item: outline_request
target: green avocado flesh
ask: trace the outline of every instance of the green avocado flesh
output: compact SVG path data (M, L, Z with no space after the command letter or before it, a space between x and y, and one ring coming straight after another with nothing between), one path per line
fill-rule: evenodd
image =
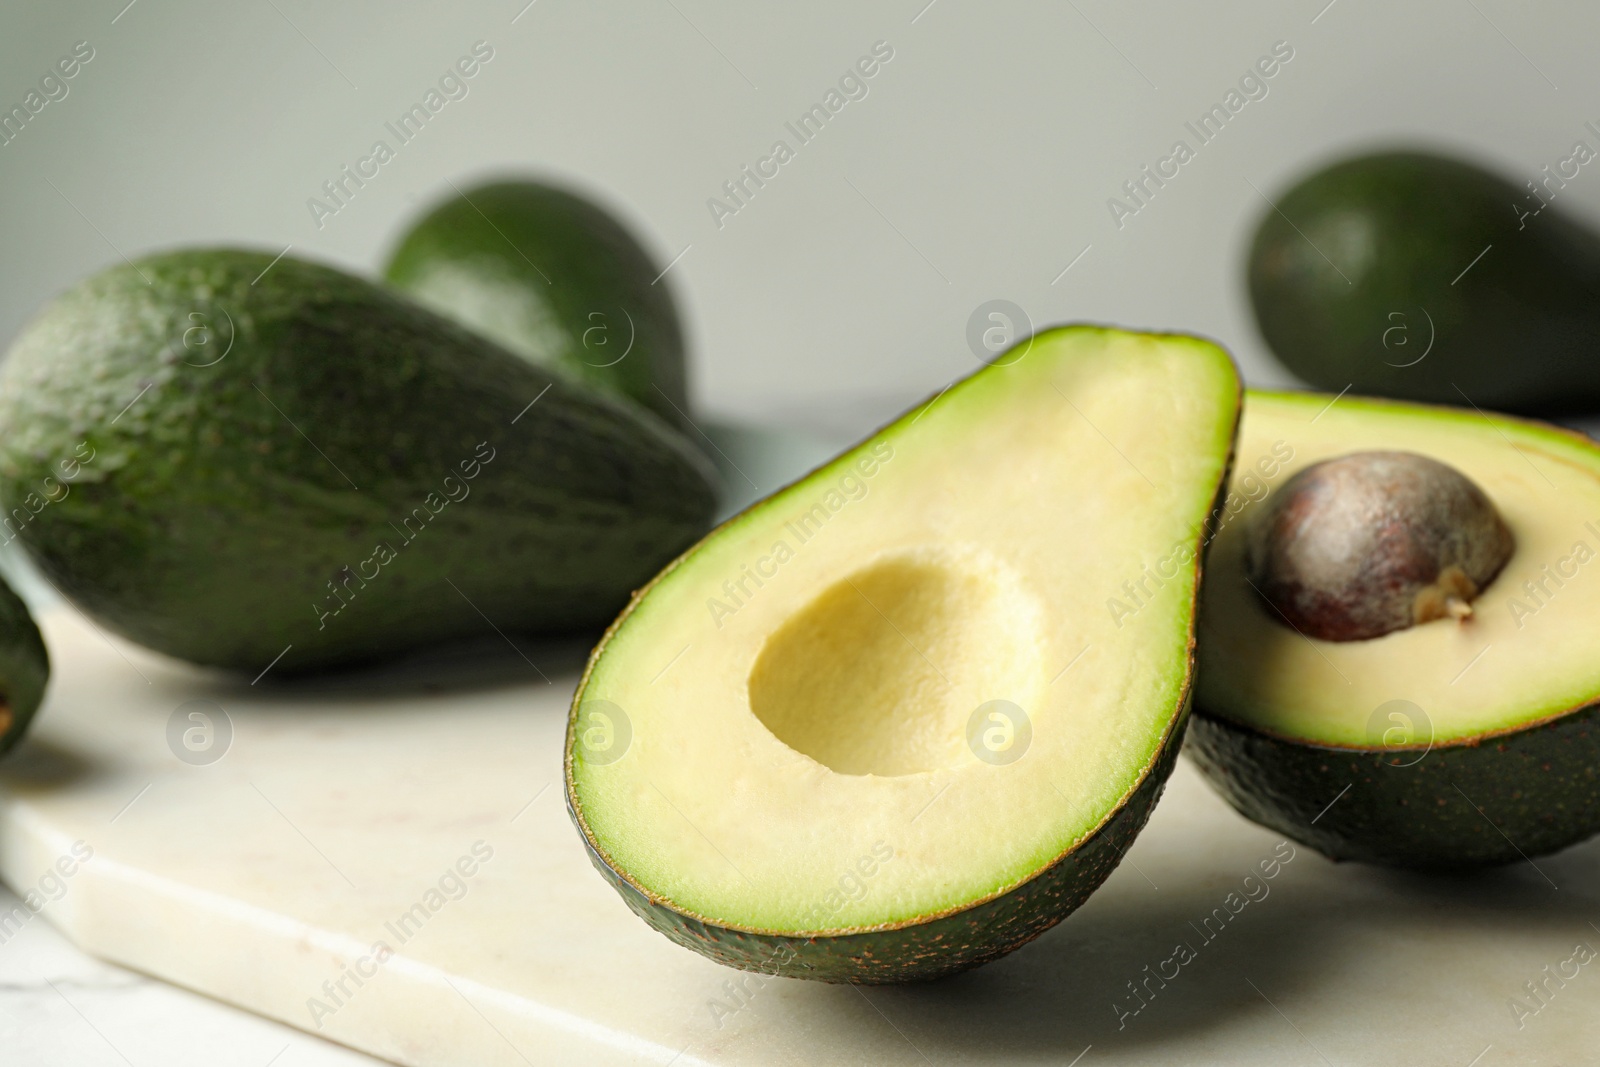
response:
M675 432L636 409L577 387L381 287L323 266L250 252L205 249L158 255L93 276L57 299L24 330L0 374L0 502L8 535L17 537L60 591L111 630L170 656L247 671L294 671L386 656L438 640L516 630L564 630L602 625L653 572L702 534L715 507L709 467Z
M47 652L38 629L23 601L4 582L0 580L0 755L4 755L23 737L43 697L50 671Z
M1158 796L1183 731L1191 680L1198 544L1228 468L1240 389L1228 355L1204 340L1069 326L1040 334L819 469L719 527L640 592L595 651L573 707L566 766L569 807L598 867L644 920L676 941L734 967L831 981L890 982L934 977L990 961L1035 937L1079 905L1116 865ZM1142 581L1142 607L1119 615L1107 602Z
M529 360L610 395L629 398L681 429L688 429L684 347L677 314L661 270L627 230L601 207L568 192L532 181L506 181L471 188L436 207L406 231L385 269L388 281L419 302L482 333Z
M1277 199L1276 209L1264 212L1249 258L1249 286L1258 323L1265 340L1288 368L1317 388L1539 414L1591 411L1600 406L1600 365L1593 357L1594 338L1600 333L1600 236L1546 203L1560 194L1561 178L1553 176L1535 192L1462 162L1417 153L1386 153L1345 161L1311 175Z
M1600 514L1600 448L1584 437L1545 425L1473 411L1326 395L1248 393L1236 465L1221 528L1211 548L1200 626L1200 670L1189 750L1213 784L1244 814L1337 858L1419 868L1467 867L1510 862L1563 847L1600 831L1600 734L1591 720L1600 695ZM1482 488L1514 535L1515 549L1503 569L1472 602L1472 616L1423 623L1367 640L1326 642L1291 630L1250 586L1245 572L1245 529L1264 501L1297 471L1317 461L1364 450L1408 450L1450 465Z

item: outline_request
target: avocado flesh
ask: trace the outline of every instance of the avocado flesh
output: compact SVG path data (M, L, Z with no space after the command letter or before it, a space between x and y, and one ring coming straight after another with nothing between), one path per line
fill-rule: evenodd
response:
M1410 152L1372 155L1341 162L1303 179L1263 214L1249 259L1247 280L1261 334L1286 367L1317 388L1537 414L1582 413L1600 407L1600 372L1592 353L1600 319L1600 236L1527 190L1468 163Z
M1111 871L1155 802L1181 736L1191 681L1196 547L1226 471L1237 417L1238 379L1226 354L1206 341L1066 326L1039 335L801 480L725 523L640 592L597 648L575 699L567 756L568 804L598 867L648 923L680 943L735 967L832 981L887 982L933 977L979 964L1018 947L1071 912ZM967 741L975 710L997 699L1024 709L1032 740L1013 763L986 762ZM620 759L590 760L583 733L590 706L623 709L632 737ZM1116 619L1105 601L1162 559L1167 573L1143 611Z
M28 728L43 698L50 671L48 655L40 633L26 605L4 581L0 581L0 755L4 755L20 741Z
M603 625L639 584L706 530L715 505L709 467L688 444L654 417L570 384L390 291L327 267L248 251L194 250L157 255L95 275L57 299L23 331L0 374L0 496L7 524L58 589L107 627L149 647L187 660L248 671L297 671L389 656L432 642L504 631L564 631Z
M1466 867L1509 862L1563 847L1600 830L1600 741L1590 721L1600 694L1600 579L1588 578L1588 563L1600 549L1600 447L1575 434L1540 424L1466 410L1346 397L1253 392L1248 393L1235 473L1220 530L1212 543L1200 625L1200 672L1189 749L1212 782L1244 813L1332 856L1407 867ZM1244 578L1244 531L1253 509L1296 471L1319 460L1368 449L1412 451L1448 463L1482 487L1514 534L1516 548L1501 572L1473 601L1470 620L1435 620L1369 640L1340 642L1304 638L1277 619Z
M676 310L659 268L624 226L600 207L567 191L524 179L480 185L455 195L418 220L401 238L384 272L388 282L424 305L478 331L525 358L601 392L637 403L679 429L688 430L684 344Z

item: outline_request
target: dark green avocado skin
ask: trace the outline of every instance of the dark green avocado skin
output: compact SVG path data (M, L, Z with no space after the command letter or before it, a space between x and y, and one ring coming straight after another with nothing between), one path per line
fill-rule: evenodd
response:
M1333 859L1421 870L1461 870L1513 863L1567 847L1600 831L1600 705L1591 705L1519 731L1427 750L1332 748L1270 736L1196 710L1186 750L1214 788L1247 818L1283 833Z
M92 276L54 301L23 331L0 374L0 496L7 535L19 537L50 582L102 625L148 647L193 662L259 673L281 655L275 670L290 672L386 657L436 641L503 631L566 631L604 624L634 588L706 530L715 508L710 468L677 434L645 412L584 390L382 287L324 266L241 250L188 250L157 255Z
M1551 206L1543 208L1532 192L1463 162L1417 153L1388 153L1351 159L1313 174L1287 192L1262 217L1248 261L1248 285L1261 334L1286 367L1318 388L1535 414L1562 414L1600 409L1600 237Z
M6 711L0 714L0 756L9 751L25 734L42 700L50 672L48 655L39 631L25 604L4 581L0 581L0 704Z
M1034 940L1083 904L1119 863L1147 821L1175 765L1187 714L1174 722L1166 744L1142 782L1118 811L1090 836L1026 882L990 900L953 913L894 928L828 936L802 937L748 931L717 925L683 914L664 901L654 900L607 864L584 834L592 863L638 916L668 938L728 966L766 974L838 983L885 984L936 979L991 962ZM568 790L569 813L577 820Z
M688 430L684 346L676 310L660 270L631 234L604 209L567 191L524 179L483 185L453 196L418 221L402 238L385 270L388 281L421 303L483 333L541 366L556 369L592 388L637 402L680 429Z

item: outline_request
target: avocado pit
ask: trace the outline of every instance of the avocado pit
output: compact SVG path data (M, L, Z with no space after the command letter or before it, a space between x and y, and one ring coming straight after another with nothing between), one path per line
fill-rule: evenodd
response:
M1252 519L1246 532L1245 572L1255 589L1282 620L1309 637L1333 641L1365 640L1442 618L1470 619L1473 601L1501 570L1516 547L1513 535L1483 490L1454 467L1415 453L1396 451L1363 451L1316 463L1293 475Z

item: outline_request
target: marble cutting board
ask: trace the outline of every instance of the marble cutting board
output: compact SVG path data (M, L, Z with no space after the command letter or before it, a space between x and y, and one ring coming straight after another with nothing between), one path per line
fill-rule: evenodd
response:
M1600 1063L1600 963L1574 963L1579 945L1600 950L1600 844L1475 878L1423 878L1333 864L1235 816L1182 763L1151 824L1104 888L1070 920L1008 959L928 986L862 989L743 977L673 945L641 924L590 867L561 803L559 745L583 648L487 640L385 670L296 683L228 678L176 665L104 635L68 608L41 614L56 670L47 704L30 739L0 767L0 880L38 905L38 918L0 914L0 952L14 924L44 919L93 954L405 1065L632 1064L1083 1064L1425 1064L1479 1066ZM1260 862L1293 852L1271 880L1259 879Z

